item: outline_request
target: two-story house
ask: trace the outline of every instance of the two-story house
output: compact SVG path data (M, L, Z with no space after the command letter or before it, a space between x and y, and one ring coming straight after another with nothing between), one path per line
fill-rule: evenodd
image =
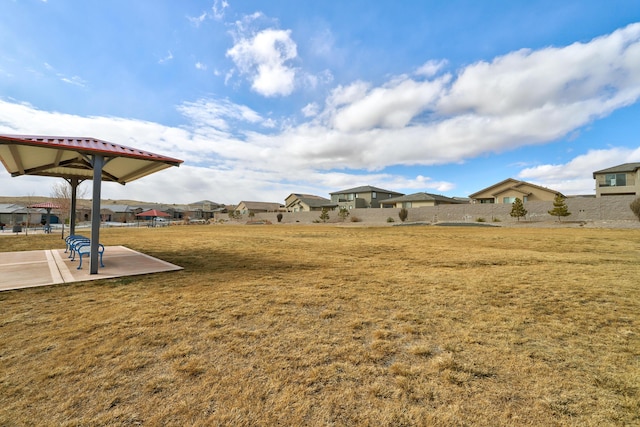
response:
M596 197L612 195L631 195L640 196L640 163L626 163L620 165L593 172L593 177L596 181Z
M339 191L330 193L331 197L331 202L337 204L340 208L344 207L348 209L361 208L377 208L381 206L381 202L389 198L402 196L404 194L371 186L362 186L354 188Z

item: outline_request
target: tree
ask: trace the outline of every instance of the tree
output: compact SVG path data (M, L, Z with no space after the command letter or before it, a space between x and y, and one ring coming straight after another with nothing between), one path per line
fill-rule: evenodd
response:
M343 206L344 207L340 207L338 215L341 219L344 222L346 219L350 214L347 208Z
M518 198L516 198L514 202L512 204L512 209L510 213L511 218L512 217L516 217L519 222L520 217L525 217L528 212L527 211L524 207L524 205L522 201Z
M66 224L70 220L71 216L76 214L75 212L71 212L72 190L71 184L67 182L59 182L51 186L51 197L58 206L59 216L62 221L62 224ZM76 199L81 199L86 198L88 189L79 185L76 188ZM64 227L62 233L64 236Z
M637 197L630 205L630 207L632 211L638 218L640 221L640 197Z
M319 218L323 221L321 222L326 222L330 217L329 218L328 208L324 207L323 209L322 207L322 211Z
M561 221L561 218L571 215L565 202L565 198L559 193L555 197L553 203L554 208L548 212L550 215L558 217L558 221Z
M404 222L408 217L408 210L405 208L401 208L398 214L401 221Z

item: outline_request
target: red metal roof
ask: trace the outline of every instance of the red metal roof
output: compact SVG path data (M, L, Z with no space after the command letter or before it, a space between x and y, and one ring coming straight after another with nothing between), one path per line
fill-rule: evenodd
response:
M73 150L78 152L97 153L103 154L109 157L130 157L179 164L184 162L181 160L145 151L129 147L90 137L71 137L49 136L25 135L0 135L1 139L18 143L22 142L31 146L41 146L51 148Z
M56 209L60 208L60 206L54 203L50 202L42 202L44 203L39 203L31 205L32 208L37 208L52 209Z
M20 135L0 135L0 161L12 176L33 175L59 177L82 180L93 179L93 168L90 157L101 155L106 161L102 169L102 180L116 182L123 184L173 166L178 166L184 161L173 158L93 138Z

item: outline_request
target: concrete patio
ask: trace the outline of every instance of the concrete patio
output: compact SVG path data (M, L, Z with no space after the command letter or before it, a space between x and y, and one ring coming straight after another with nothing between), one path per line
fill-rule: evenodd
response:
M83 260L83 269L77 270L79 260L71 261L63 249L44 250L13 252L0 252L0 291L83 281L95 280L161 272L181 270L183 268L122 246L107 246L105 250L103 259L105 266L98 269L98 274L90 274L88 258Z

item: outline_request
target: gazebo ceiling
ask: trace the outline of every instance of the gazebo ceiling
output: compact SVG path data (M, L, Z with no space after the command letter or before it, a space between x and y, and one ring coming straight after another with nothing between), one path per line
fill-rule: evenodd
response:
M7 170L12 176L29 175L60 177L69 179L74 178L81 180L93 179L93 169L90 156L98 154L104 156L105 163L102 169L102 180L123 184L167 168L180 165L183 161L168 157L136 149L93 138L41 136L17 135L0 135L0 159Z

